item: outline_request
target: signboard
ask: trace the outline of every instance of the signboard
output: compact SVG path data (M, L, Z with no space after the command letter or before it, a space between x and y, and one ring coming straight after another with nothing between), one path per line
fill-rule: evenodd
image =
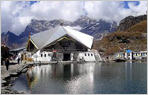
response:
M57 52L57 50L53 50L53 52Z

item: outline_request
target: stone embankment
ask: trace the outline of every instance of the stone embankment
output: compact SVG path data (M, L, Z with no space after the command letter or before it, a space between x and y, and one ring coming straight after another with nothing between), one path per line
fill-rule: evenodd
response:
M28 72L27 71L29 66L30 67L34 64L26 64L24 63L20 64L16 64L16 62L10 62L9 70L6 70L6 69L5 65L2 65L1 68L1 94L23 94L23 92L20 92L10 89L12 85L13 84L10 84L11 79L16 77L22 73Z

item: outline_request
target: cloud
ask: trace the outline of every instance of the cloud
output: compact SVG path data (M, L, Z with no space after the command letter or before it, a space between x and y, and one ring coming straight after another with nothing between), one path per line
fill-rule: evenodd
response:
M80 15L84 14L83 7L83 2L73 1L68 2L70 1L41 1L41 2L33 4L31 7L31 12L35 18L40 19L44 19L48 20L55 19L62 19L70 21L73 21L77 19Z
M121 19L122 19L127 16L132 15L134 16L139 15L145 14L147 10L147 1L139 1L139 4L137 5L136 6L135 2L128 2L128 4L127 4L129 8L125 8L124 6L124 2L118 1L73 1L39 1L35 2L23 1L2 1L1 4L1 28L2 32L6 32L9 31L13 32L18 35L22 32L23 32L27 25L30 23L31 19L46 20L58 19L62 19L70 21L72 21L76 20L79 16L87 14L90 18L96 19L98 20L102 19L110 22L115 21L119 23Z
M91 18L100 20L101 19L105 20L110 22L115 21L118 23L124 18L131 15L134 16L145 14L146 14L147 6L147 1L138 1L140 2L139 5L136 5L135 2L129 2L128 5L129 8L125 8L124 3L125 2L117 1L102 1L104 2L100 1L88 1L87 3L86 1L84 8L87 14L87 16L91 17Z
M84 14L83 7L83 3L85 2L71 1L42 1L33 3L26 1L21 2L11 1L4 1L2 2L1 3L2 24L2 32L6 32L10 30L12 32L13 32L18 35L22 32L23 32L26 26L30 23L31 19L46 20L58 19L62 19L70 21L74 21L75 20L79 17Z
M138 6L137 6L132 2L129 3L129 7L132 12L132 14L136 16L137 15L141 15L146 14L147 8L147 1L138 1L140 2Z
M2 1L1 4L1 31L4 32L10 31L16 33L14 34L19 34L24 31L24 30L26 26L30 21L31 19L31 17L28 17L27 10L28 12L30 5L29 7L30 3L31 2L23 2L7 1Z

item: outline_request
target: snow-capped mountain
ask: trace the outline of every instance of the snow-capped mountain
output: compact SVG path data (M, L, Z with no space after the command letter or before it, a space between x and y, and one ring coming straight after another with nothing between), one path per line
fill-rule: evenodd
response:
M107 35L108 33L113 32L116 30L117 26L116 22L113 22L111 23L101 20L98 21L90 18L86 16L81 16L81 17L77 19L77 20L73 22L67 21L61 19L51 20L52 21L40 20L32 19L30 25L29 23L25 29L25 31L20 34L17 40L17 43L15 40L15 43L19 44L16 46L20 46L26 42L27 42L28 37L29 33L29 31L31 35L53 28L61 23L63 23L64 26L69 26L76 30L80 31L87 34L94 36L95 39L99 39L102 38L103 35ZM10 47L15 47L11 45L13 42L9 43L10 42L9 40L5 43ZM2 38L6 37L5 36L3 33Z

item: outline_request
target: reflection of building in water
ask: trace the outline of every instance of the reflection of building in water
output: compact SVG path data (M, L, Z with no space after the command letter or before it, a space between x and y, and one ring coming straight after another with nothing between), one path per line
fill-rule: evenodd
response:
M96 57L98 62L101 58L98 52L90 50L92 49L93 41L93 37L91 36L80 32L72 29L69 27L61 26L61 25L49 30L35 34L30 37L29 38L27 46L27 51L29 51L31 56L31 59L32 57L34 61L71 61L79 61L83 60L88 61L96 61Z
M81 85L85 87L87 85L89 85L89 91L93 89L93 80L94 76L93 76L95 65L96 64L70 64L66 65L60 64L55 64L51 65L46 65L36 66L32 68L29 69L27 73L27 77L29 89L30 89L36 84L38 84L38 82L43 82L41 81L48 80L61 79L65 81L69 81L69 83L71 79L75 79L73 80L75 81L71 89L75 89L74 88L78 90L79 86ZM84 83L83 80L87 81L87 83ZM69 84L68 84L69 86L71 85ZM78 88L75 88L76 87Z
M26 74L27 78L28 84L29 89L33 87L32 86L38 81L38 76L37 78L36 72L32 71L36 68L34 66L33 70L31 67Z
M53 70L52 76L54 79L57 75L57 69L56 65L54 65Z
M33 76L30 76L27 72L26 76L27 76L28 85L29 89L31 89L33 85L37 82L37 77Z
M132 79L132 65L133 67L132 63L125 63L125 75L129 83Z
M101 67L102 63L97 63L99 64L95 64L94 71L95 76L96 75L100 75L101 74L101 70L102 68Z
M63 75L63 65L59 64L60 65L54 64L50 66L52 67L51 68L52 72L51 70L52 76L52 78L62 77Z
M74 77L72 81L68 81L68 83L66 85L69 94L70 93L77 94L77 93L81 94L82 93L93 93L94 85L94 72L95 64L84 64L83 65L84 66L80 66L81 65L83 64L81 64L79 64L80 65L76 64L73 64L73 75ZM76 67L78 66L78 67L80 68L74 68ZM84 89L85 87L85 91Z
M36 66L29 69L26 75L27 75L28 84L29 88L32 88L33 85L40 80L42 79L40 78L47 78L48 77L47 74L48 76L51 72L51 65L48 65L44 66Z
M64 71L63 75L64 73L63 77L66 78L70 78L71 76L71 65L69 63L68 65L64 65L63 68L63 73Z

